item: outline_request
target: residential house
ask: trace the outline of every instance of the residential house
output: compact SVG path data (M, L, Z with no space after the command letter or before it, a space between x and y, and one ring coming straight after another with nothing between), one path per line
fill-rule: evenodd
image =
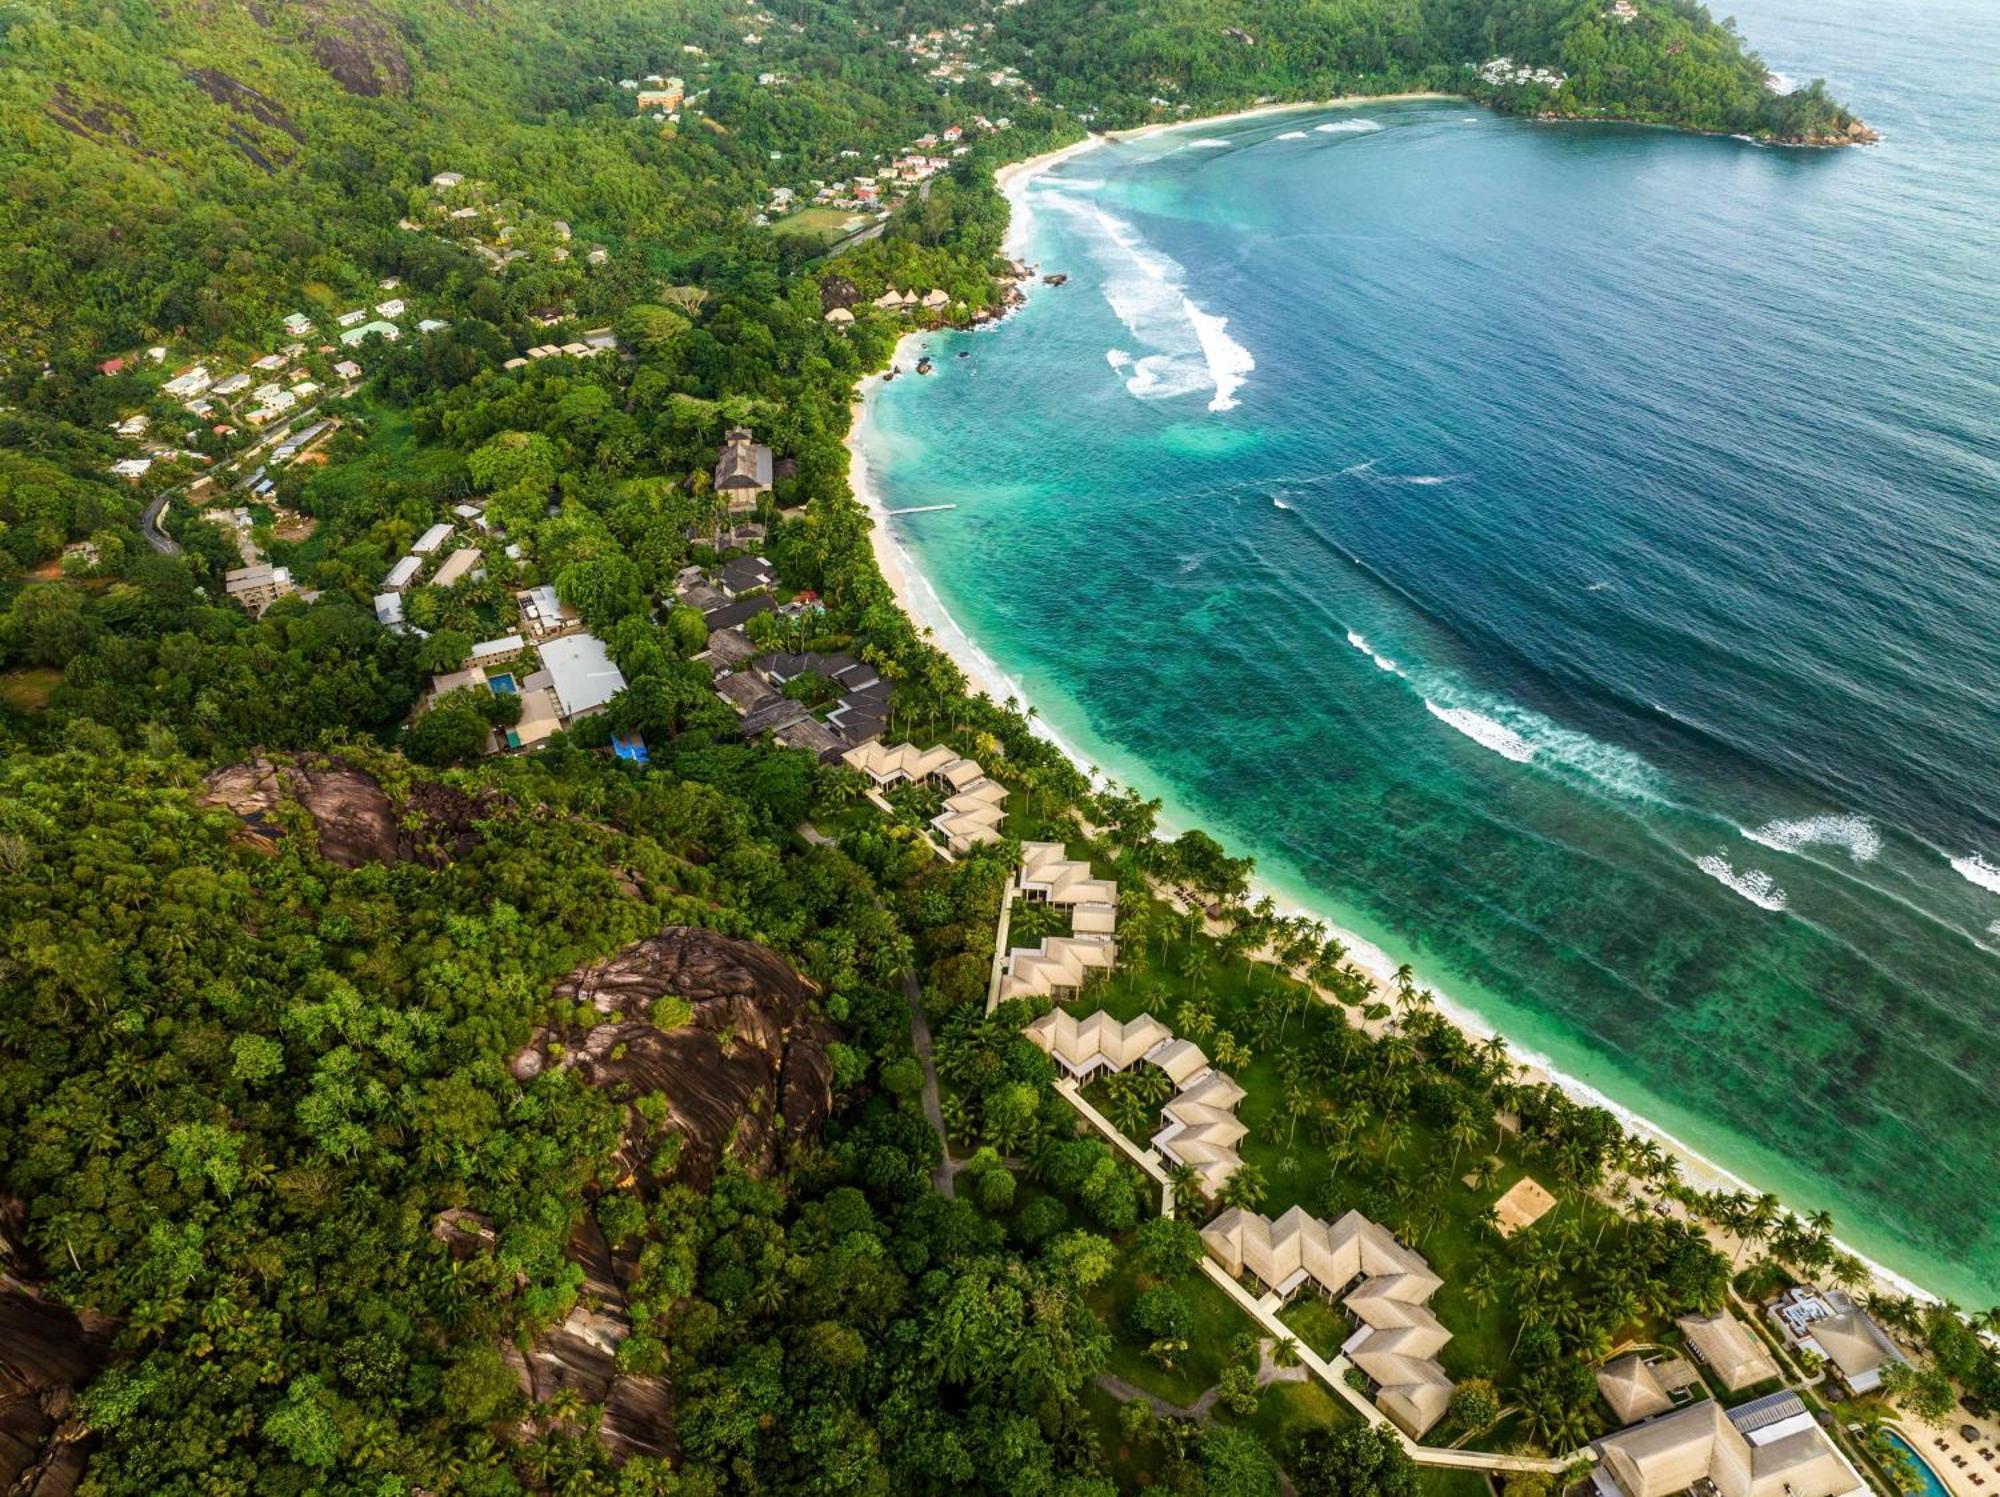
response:
M289 569L258 563L229 571L224 574L225 594L254 616L259 616L277 599L295 590Z
M365 307L348 311L339 315L336 320L338 327L344 329L354 327L368 320L368 311Z
M379 320L369 322L340 334L339 341L345 347L355 347L371 336L378 336L392 343L400 338L400 329L393 323Z
M406 312L406 304L401 298L391 298L375 305L374 312L381 318L391 320L401 317Z
M733 599L754 592L771 588L776 580L775 570L766 558L756 555L746 555L733 558L719 569L717 580L721 592L726 598Z

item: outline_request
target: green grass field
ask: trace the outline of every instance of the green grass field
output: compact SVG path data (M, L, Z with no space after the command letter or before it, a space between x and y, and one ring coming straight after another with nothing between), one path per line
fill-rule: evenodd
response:
M0 674L0 708L23 715L36 714L44 711L53 692L63 679L62 671L53 668L21 667Z
M871 220L867 214L848 210L816 206L797 210L774 222L771 232L781 235L812 238L823 245L832 244L863 227Z

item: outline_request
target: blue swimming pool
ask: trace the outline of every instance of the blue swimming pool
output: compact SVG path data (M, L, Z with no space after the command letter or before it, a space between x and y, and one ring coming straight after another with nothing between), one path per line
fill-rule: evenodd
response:
M1940 1478L1920 1453L1903 1436L1891 1431L1887 1436L1892 1444L1911 1457L1922 1482L1921 1497L1950 1497L1948 1490Z
M487 685L494 694L509 695L518 694L518 686L510 673L498 673L487 677Z

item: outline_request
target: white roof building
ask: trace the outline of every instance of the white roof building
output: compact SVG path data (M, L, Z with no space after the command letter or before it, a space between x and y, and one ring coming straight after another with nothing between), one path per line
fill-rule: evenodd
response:
M412 584L421 571L423 563L421 556L406 555L397 561L383 580L382 586L385 592L398 593Z
M540 647L543 664L553 678L553 685L564 719L570 720L598 709L626 688L625 679L610 659L604 643L588 633L576 633L545 641Z
M430 526L413 545L411 551L418 556L427 556L435 552L453 533L453 528L449 523L440 522Z

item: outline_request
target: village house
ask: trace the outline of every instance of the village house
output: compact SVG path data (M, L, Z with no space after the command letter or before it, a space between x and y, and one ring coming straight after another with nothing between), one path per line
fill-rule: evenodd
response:
M411 586L422 571L423 559L415 555L405 555L396 562L382 580L381 586L384 593L399 593Z
M517 606L530 635L538 639L553 636L574 628L580 624L580 616L574 608L560 600L553 585L544 584L516 594Z
M336 319L337 325L343 329L358 325L368 319L368 312L366 308L359 308L340 314Z
M392 343L400 338L400 329L393 323L379 320L369 322L342 333L338 340L344 347L356 347L371 336L379 336Z

